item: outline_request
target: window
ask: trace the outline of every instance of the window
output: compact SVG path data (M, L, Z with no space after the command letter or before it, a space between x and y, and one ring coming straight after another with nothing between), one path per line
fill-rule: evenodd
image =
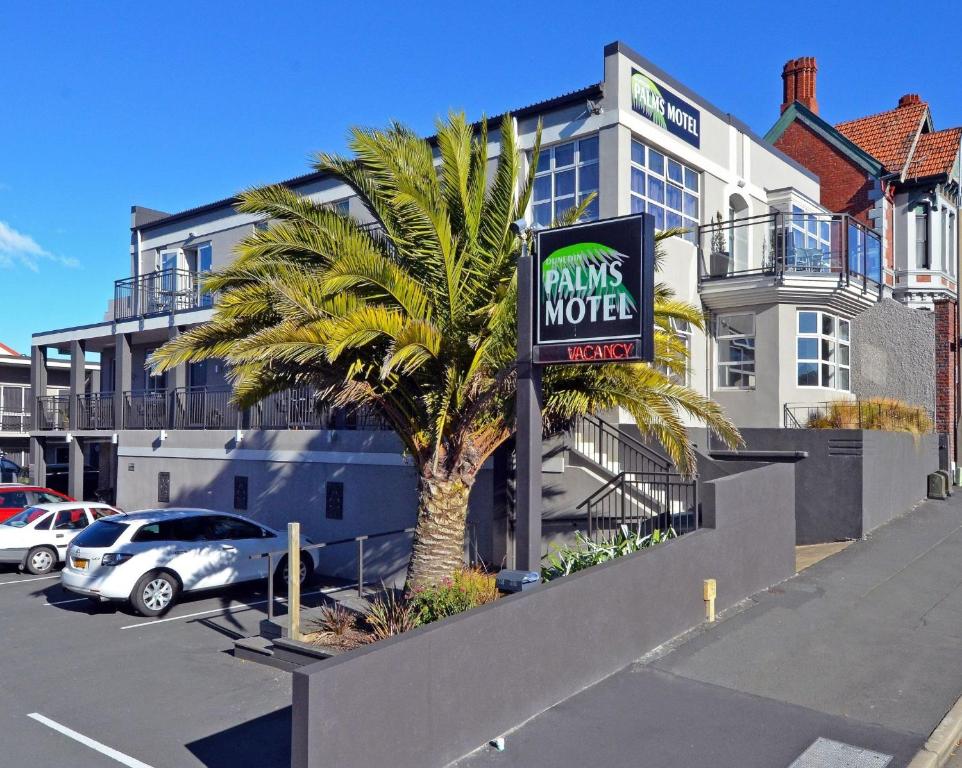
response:
M56 530L67 530L71 531L80 530L87 527L88 523L87 517L83 509L76 509L62 510L57 512L53 527Z
M691 373L690 363L691 351L692 330L689 321L670 318L670 325L672 330L684 346L687 360L684 374L669 370L663 366L659 369L672 383L686 385L690 385Z
M914 210L915 238L916 269L930 269L928 246L928 218L925 206L919 205Z
M202 517L198 516L179 519L167 520L142 526L133 536L131 542L175 541L184 542L200 542L206 540L206 520ZM95 525L103 525L108 521L100 521Z
M59 503L65 501L70 501L66 497L60 496L53 493L42 491L33 492L35 503L39 504L44 503Z
M75 538L73 542L76 546L85 547L100 548L112 546L120 537L128 527L128 523L115 521L107 518L93 523Z
M955 213L950 213L948 217L949 221L949 233L946 239L948 244L946 250L948 256L949 274L955 277L955 264L956 260L955 249Z
M718 387L750 389L755 387L755 315L751 313L734 314L719 316L715 325L718 356Z
M17 514L9 518L0 524L16 528L24 527L32 523L43 515L47 514L47 510L34 507L28 507ZM50 528L50 521L54 515L51 512L48 517L38 523L34 528L46 530Z
M167 386L167 376L166 372L158 374L153 373L153 369L147 367L146 372L146 383L145 390L149 392L160 392L166 390ZM144 357L146 363L156 350L155 348L149 348L145 350Z
M107 507L102 508L98 507L99 508L90 508L90 512L94 520L118 514L120 514L119 510L113 508Z
M697 171L661 153L634 139L631 146L631 213L649 212L654 216L656 229L661 230L677 227L690 229L683 237L693 243L697 242L697 229L700 215L699 206L700 175Z
M0 508L23 508L27 507L29 503L26 494L21 491L5 491L0 493Z
M811 310L798 311L797 330L797 386L802 387L817 387L850 391L850 322L827 313Z
M823 215L805 212L801 207L793 205L790 220L790 246L788 254L788 265L796 271L819 272L832 272L831 220Z
M539 155L533 190L533 217L535 225L550 226L557 217L584 200L589 194L599 192L599 141L597 136L586 138L542 149ZM596 220L599 215L599 202L597 194L583 215L585 220Z
M208 539L214 541L246 539L258 539L266 537L264 530L258 526L240 519L221 516L208 517L206 534Z

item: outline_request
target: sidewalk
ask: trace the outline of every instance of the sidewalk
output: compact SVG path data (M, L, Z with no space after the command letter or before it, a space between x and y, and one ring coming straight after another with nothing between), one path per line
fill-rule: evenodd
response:
M711 627L704 628L658 659L639 662L564 702L507 735L503 754L487 747L457 763L460 768L570 768L593 765L617 768L898 768L905 766L962 692L962 492L946 502L930 502L768 592L757 595L746 609Z

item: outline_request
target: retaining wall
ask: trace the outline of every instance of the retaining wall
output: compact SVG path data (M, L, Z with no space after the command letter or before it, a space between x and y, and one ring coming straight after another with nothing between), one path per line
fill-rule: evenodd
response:
M296 768L360 768L387 765L397 768L440 768L540 712L609 675L703 620L702 580L717 578L719 610L794 574L794 466L772 465L705 483L703 501L704 528L649 550L639 552L382 642L302 668L294 673L292 765Z

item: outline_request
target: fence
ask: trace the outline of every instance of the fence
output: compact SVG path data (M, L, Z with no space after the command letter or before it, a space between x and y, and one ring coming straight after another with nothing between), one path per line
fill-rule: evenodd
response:
M785 428L800 429L808 428L831 429L867 429L889 431L904 431L922 433L933 431L933 421L931 411L920 406L910 406L899 402L850 400L838 400L829 402L785 404L783 422Z

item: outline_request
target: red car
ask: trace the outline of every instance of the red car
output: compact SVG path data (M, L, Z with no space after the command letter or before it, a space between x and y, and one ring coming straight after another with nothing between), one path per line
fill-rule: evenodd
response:
M44 487L16 484L0 484L0 522L3 522L27 507L45 503L56 503L66 501L75 501L72 498L56 491Z

